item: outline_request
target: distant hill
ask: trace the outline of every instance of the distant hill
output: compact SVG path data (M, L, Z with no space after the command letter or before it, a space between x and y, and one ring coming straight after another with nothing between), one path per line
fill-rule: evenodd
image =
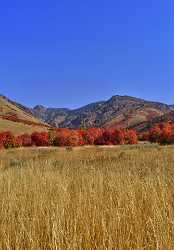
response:
M27 108L22 105L15 102L2 95L0 95L0 131L5 131L9 130L15 134L28 133L30 133L34 131L39 131L47 129L48 125L38 119L39 118L34 117L30 109Z
M174 123L174 106L157 102L153 102L130 96L122 96L116 95L107 100L89 104L83 107L73 110L65 108L48 108L41 105L38 105L32 109L24 106L11 100L4 96L0 95L0 131L7 130L15 131L15 133L31 132L31 131L48 129L49 126L64 128L64 127L76 129L77 128L102 127L113 128L132 128L138 131L145 131L153 125L157 123L172 120Z
M70 113L71 111L69 109L63 108L47 108L41 105L38 105L32 109L31 110L32 114L36 117L45 122L55 127L59 127L59 126L65 119Z
M73 110L62 108L47 108L40 105L36 106L31 112L37 117L45 122L57 127L79 128L100 127L125 127L123 128L133 127L143 122L146 122L156 117L160 117L170 111L172 107L162 103L156 102L152 102L137 98L128 96L120 96L116 95L106 101L103 101L90 104L87 105L78 109Z

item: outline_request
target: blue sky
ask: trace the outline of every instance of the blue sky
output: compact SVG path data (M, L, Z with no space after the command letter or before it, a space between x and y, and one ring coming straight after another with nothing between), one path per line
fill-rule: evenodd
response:
M142 98L170 103L174 103L174 14L174 0L90 0L86 1L74 0L54 0L46 1L42 0L18 1L1 1L0 8L0 93L31 107L39 103L48 106L75 108L94 101L106 99L116 94L137 96Z

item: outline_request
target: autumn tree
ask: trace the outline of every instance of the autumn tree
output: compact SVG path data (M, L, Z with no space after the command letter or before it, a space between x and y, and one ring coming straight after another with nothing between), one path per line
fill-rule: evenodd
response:
M38 146L49 146L50 144L49 140L49 136L47 132L34 132L31 136L32 144Z
M12 148L16 146L15 142L15 138L13 134L11 132L7 131L8 132L4 132L0 133L0 144L3 145L4 148Z
M17 137L21 140L23 148L24 147L28 147L32 146L32 142L31 135L25 134L24 134Z
M158 125L157 124L154 128L150 129L149 134L149 141L151 142L155 142L159 143L161 139L161 131L162 133L160 126Z
M138 137L135 131L133 130L130 130L126 131L126 144L137 144L138 142Z

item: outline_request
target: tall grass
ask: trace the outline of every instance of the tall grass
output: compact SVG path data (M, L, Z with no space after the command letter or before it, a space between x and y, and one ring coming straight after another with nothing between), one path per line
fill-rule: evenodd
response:
M71 249L149 249L160 249L165 250L174 249L174 147L139 147L121 147L108 149L97 148L66 151L59 149L42 149L8 150L0 153L0 249Z

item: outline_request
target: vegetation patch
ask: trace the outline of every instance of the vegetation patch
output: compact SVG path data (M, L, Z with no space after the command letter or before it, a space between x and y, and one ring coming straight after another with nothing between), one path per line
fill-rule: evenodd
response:
M94 146L90 148L81 148L72 151L62 150L58 148L32 149L12 149L1 151L1 166L6 166L6 171L0 170L0 195L1 205L0 222L0 249L8 249L31 249L95 249L121 249L174 249L174 183L173 179L174 173L173 163L174 159L174 147L146 147L142 146L138 148L121 146L117 148L98 148Z

